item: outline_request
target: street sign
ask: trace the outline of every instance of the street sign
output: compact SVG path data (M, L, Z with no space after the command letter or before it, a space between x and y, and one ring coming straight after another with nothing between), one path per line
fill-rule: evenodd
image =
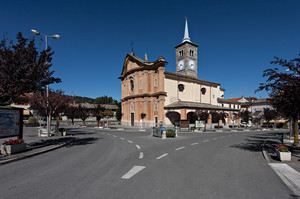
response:
M165 127L161 127L161 130L164 131L167 129Z

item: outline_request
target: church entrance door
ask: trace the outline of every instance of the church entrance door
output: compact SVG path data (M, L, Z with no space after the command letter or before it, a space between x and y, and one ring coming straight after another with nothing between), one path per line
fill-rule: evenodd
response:
M131 113L131 126L134 126L134 113Z

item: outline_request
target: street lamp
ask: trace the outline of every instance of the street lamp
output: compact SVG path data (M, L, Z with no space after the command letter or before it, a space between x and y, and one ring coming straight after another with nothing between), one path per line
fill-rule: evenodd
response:
M47 137L49 137L50 125L49 108L49 85L46 86L47 98L46 112L47 116ZM32 29L31 28L31 32L36 35L40 35L45 37L45 47L47 51L47 38L50 37L48 38L60 39L60 35L56 34L51 36L43 34L36 30ZM46 64L48 63L47 61L47 57L46 58ZM47 56L47 53L46 55Z

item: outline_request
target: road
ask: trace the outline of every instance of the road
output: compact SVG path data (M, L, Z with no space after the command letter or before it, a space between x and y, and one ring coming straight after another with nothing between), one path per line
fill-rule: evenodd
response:
M246 132L242 133L184 133L175 139L161 139L150 136L150 132L136 132L98 129L92 128L80 128L70 131L76 138L74 143L66 147L44 154L5 165L0 166L0 198L28 198L33 199L76 198L131 199L147 199L160 198L164 199L189 198L273 198L296 198L264 160L259 146L263 141L265 133Z

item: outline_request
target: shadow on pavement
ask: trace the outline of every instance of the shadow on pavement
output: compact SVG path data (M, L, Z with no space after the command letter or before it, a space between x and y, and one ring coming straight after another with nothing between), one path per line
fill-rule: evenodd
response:
M70 143L65 147L70 147L84 145L92 144L96 142L98 140L102 139L104 138L99 138L90 137L86 138L76 138Z
M274 137L274 134L260 134L258 135L252 135L247 138L244 143L232 145L231 147L236 148L243 150L255 152L260 152L262 149L262 145L263 147L264 142L271 145L275 144L279 143L278 142L271 140L267 140ZM266 149L268 150L273 150L270 148ZM269 151L271 152L273 151Z
M68 137L64 137L66 138L52 139L42 140L38 142L33 142L28 144L29 148L29 150L30 150L43 147L54 145L58 145L66 143L71 141L74 138Z

